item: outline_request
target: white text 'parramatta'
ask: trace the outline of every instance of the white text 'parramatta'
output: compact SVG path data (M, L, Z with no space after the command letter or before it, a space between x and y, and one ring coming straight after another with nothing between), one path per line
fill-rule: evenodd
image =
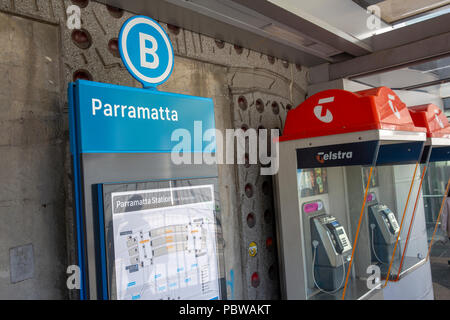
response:
M116 117L135 119L157 120L170 121L178 121L178 114L176 110L172 110L167 107L152 107L154 108L139 106L131 106L116 104L104 103L99 99L92 99L92 115L95 116L102 113L106 117Z

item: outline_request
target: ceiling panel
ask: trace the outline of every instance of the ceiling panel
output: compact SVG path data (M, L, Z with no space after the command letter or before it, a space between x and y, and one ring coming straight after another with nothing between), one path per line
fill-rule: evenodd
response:
M450 97L450 57L445 57L438 59L418 64L409 67L382 73L355 78L354 81L374 87L385 86L400 90L411 90L431 93L442 98Z

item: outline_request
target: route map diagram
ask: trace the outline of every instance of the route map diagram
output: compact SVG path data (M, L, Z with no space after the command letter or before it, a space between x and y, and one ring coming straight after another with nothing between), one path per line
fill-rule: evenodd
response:
M169 299L219 299L218 260L216 249L216 231L214 209L213 185L196 186L112 193L115 270L117 299L133 300L140 299L148 300Z

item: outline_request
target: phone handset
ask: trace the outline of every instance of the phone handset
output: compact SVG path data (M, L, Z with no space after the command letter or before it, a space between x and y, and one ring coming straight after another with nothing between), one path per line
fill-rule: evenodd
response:
M394 213L388 208L381 211L383 215L383 218L390 232L394 235L398 232L399 228L399 226L395 217Z
M330 232L330 236L334 247L335 247L336 252L341 255L343 253L345 245L343 244L336 227L331 223L328 223L327 226Z

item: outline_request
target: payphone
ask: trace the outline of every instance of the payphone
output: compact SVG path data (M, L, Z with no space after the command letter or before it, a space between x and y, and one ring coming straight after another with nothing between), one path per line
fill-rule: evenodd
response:
M374 204L369 207L369 219L372 262L373 261L383 264L388 264L391 258L400 228L394 213L390 210L388 206L383 204Z
M330 293L342 289L345 279L345 275L350 258L352 246L343 227L334 216L328 215L323 211L316 216L310 219L312 254L313 254L312 265L312 270L314 285L321 291Z

